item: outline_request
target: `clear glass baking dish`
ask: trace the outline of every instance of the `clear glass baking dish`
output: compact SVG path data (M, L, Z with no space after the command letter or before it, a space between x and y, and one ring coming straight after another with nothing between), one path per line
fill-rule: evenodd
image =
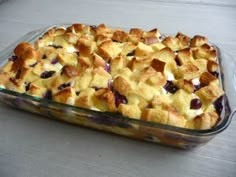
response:
M11 91L6 89L0 88L0 101L16 108L35 113L67 122L83 126L117 134L133 138L157 143L188 149L207 143L210 140L228 127L235 112L236 104L234 100L236 93L236 67L235 60L229 55L223 53L215 46L218 50L220 67L219 76L224 90L225 90L227 97L225 96L223 100L224 108L222 112L222 120L213 128L205 130L195 130L182 128L151 122L124 117L115 113L105 112L100 112L72 106L52 101L47 99L43 99L36 97ZM13 50L19 42L26 41L32 43L45 33L50 28L58 26L69 26L66 24L61 24L59 25L54 25L50 26L30 32L25 35L2 51L0 53L0 69L4 65L13 54Z

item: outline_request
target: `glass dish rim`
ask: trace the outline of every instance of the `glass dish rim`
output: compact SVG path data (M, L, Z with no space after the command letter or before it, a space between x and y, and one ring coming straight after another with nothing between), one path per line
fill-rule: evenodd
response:
M59 107L67 108L71 110L89 114L92 115L105 116L111 119L115 118L124 121L128 123L132 123L147 126L151 128L156 128L171 131L177 133L181 133L186 135L199 136L211 136L219 133L226 129L229 125L233 117L236 112L236 110L232 111L228 101L227 96L224 96L224 110L227 109L228 113L227 112L222 121L216 126L212 128L204 130L200 130L184 128L155 122L149 122L144 120L131 118L123 116L119 114L111 112L103 112L79 107L67 104L56 102L55 101L24 94L6 89L0 87L0 93L25 99L29 101L33 101L42 104L52 104ZM51 25L31 31L27 33L17 40L4 49L0 53L0 65L9 58L16 44L23 41L31 42L35 40L43 34L48 30L55 27L64 27L74 24L72 23L62 23L56 24ZM219 55L219 63L222 58L221 55L221 51L216 45L211 43L216 48ZM219 75L220 75L221 83L222 85L223 74L221 69ZM27 37L28 34L28 39Z

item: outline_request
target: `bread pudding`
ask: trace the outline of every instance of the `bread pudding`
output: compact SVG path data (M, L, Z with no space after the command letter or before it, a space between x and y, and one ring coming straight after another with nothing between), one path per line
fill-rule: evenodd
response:
M110 28L103 24L96 26L92 26L81 24L74 24L66 28L63 27L51 28L33 44L23 42L17 45L14 50L14 54L0 71L0 87L20 93L92 110L106 112L113 112L130 118L170 125L184 128L195 129L208 129L214 127L220 119L221 103L224 92L220 86L219 78L219 67L217 50L213 46L208 43L208 39L204 36L196 35L192 38L180 32L173 36L165 36L160 33L158 29L154 29L147 31L137 28L131 28L128 32L118 28Z

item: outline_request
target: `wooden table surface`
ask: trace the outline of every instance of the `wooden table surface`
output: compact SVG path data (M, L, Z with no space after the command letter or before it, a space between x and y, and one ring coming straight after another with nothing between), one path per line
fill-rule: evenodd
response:
M205 146L187 151L129 139L84 128L42 118L37 115L16 110L0 103L0 177L158 177L236 177L236 120L233 120L228 128ZM180 0L176 1L148 0L121 0L117 1L109 0L66 0L62 1L30 0L0 0L0 52L7 46L26 33L32 30L56 23L75 22L94 24L105 23L111 26L120 26L126 28L134 26L149 29L157 27L163 32L173 34L180 31L189 35L200 34L208 36L210 41L216 44L226 53L231 54L236 60L236 2L232 0L225 1L201 0Z

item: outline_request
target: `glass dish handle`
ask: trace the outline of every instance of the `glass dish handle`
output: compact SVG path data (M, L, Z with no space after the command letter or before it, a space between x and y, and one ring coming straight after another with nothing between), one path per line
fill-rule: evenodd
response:
M221 65L224 67L220 69L224 72L223 81L224 89L228 98L229 103L232 110L232 112L230 116L233 117L236 112L236 59L232 56L223 52L221 54L222 59L221 61Z

